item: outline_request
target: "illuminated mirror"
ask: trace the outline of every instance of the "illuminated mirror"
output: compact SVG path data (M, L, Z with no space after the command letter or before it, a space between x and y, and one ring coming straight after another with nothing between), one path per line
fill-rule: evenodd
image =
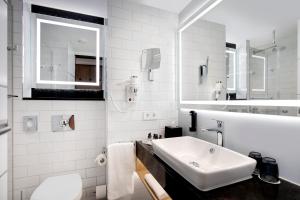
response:
M99 29L85 26L48 20L38 18L37 21L37 66L37 84L57 84L80 85L99 86L99 58L99 46Z
M105 52L106 32L105 19L101 17L82 14L69 11L35 5L32 4L31 7L24 8L23 17L23 36L24 40L23 81L23 99L43 99L86 100L104 100L105 60Z
M255 0L242 1L238 0L211 0L202 8L179 28L179 54L179 94L180 104L232 105L290 106L300 106L298 99L300 98L300 81L298 51L298 40L300 28L299 24L300 14L298 10L300 2L296 1L277 1L267 0L263 1ZM282 12L283 6L289 13ZM265 8L269 8L267 12Z

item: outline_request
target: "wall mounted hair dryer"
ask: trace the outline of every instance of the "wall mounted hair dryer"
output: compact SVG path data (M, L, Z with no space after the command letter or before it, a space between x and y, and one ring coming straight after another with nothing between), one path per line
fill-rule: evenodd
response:
M154 69L156 69L160 68L161 57L160 48L153 48L149 49L144 49L142 52L142 71L143 69L148 71L148 80L150 81L154 81L153 72Z

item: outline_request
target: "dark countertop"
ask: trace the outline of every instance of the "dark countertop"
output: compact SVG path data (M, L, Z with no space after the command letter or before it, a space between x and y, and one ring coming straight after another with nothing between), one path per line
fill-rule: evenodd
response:
M137 142L136 146L137 156L170 196L174 200L244 200L300 200L300 186L295 185L281 179L281 185L275 185L264 183L255 176L251 179L205 192L199 190L192 185L159 158L153 153L152 146L144 144L141 142Z

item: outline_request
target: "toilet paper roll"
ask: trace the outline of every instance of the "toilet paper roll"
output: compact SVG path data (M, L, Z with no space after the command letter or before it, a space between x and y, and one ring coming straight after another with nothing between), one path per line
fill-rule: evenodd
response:
M96 186L96 198L97 200L100 199L106 199L106 185L99 185L101 186Z
M103 154L99 154L96 158L95 161L99 166L103 166L106 165L107 160L106 155L102 153Z

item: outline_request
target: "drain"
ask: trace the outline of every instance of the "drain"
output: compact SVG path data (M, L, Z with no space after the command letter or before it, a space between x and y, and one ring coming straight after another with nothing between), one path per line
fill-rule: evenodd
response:
M190 162L188 163L192 165L195 167L199 168L199 163L194 161L192 161Z
M215 152L215 148L210 148L209 151L211 154Z

